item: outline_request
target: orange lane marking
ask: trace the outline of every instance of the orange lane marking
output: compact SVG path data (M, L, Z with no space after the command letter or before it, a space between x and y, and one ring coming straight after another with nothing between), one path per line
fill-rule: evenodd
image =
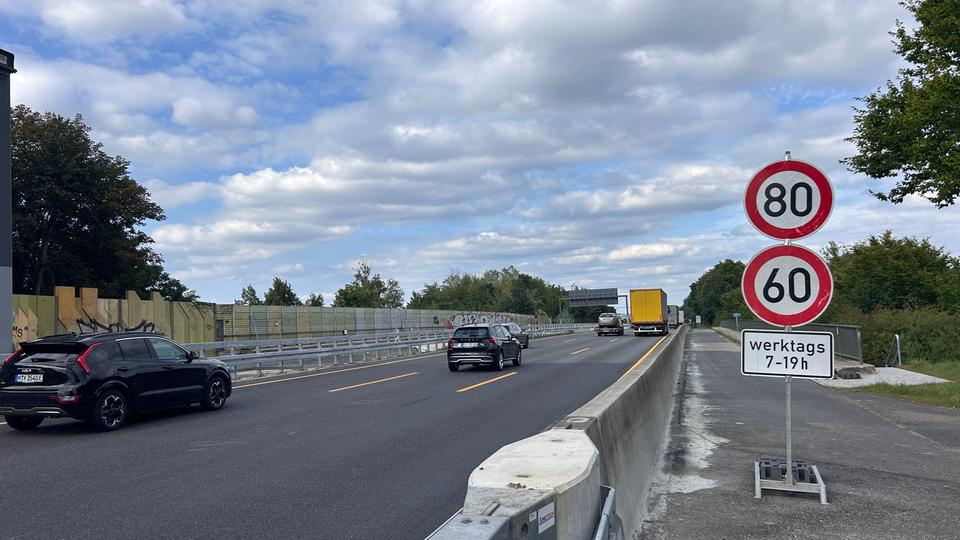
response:
M488 380L483 382L479 383L466 387L456 390L457 393L462 393L497 381L518 374L514 371Z
M357 388L380 383L399 379L415 375L419 372L412 372L410 373L404 374L362 383L334 389L328 391L329 393L333 393L346 390Z

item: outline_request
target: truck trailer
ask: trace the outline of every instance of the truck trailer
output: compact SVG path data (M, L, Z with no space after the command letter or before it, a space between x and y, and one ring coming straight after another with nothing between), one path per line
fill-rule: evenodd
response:
M630 324L635 337L645 333L657 333L663 335L669 334L667 299L666 293L661 289L630 289Z
M679 307L675 305L668 305L668 323L670 328L676 328L679 323Z

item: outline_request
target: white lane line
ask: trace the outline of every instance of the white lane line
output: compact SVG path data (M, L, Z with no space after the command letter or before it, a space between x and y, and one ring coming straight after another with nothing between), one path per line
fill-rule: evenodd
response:
M563 343L572 342L572 341L576 341L576 338L572 339L568 339L563 341Z
M609 342L614 342L618 340L620 338L616 338L609 340Z
M589 348L583 348L576 351L570 353L570 355L575 355L585 351L589 350Z

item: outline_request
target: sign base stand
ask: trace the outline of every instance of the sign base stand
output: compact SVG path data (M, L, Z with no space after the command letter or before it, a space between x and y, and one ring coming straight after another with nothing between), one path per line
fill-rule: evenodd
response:
M761 498L763 489L801 493L819 494L821 504L828 505L825 485L816 466L802 461L793 461L792 474L792 482L788 481L787 475L786 459L765 457L754 463L755 498Z

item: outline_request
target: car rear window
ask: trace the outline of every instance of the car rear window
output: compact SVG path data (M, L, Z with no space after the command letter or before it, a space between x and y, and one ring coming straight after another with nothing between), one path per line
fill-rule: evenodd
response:
M20 356L14 363L21 365L28 364L61 365L71 364L77 360L79 350L83 347L76 344L44 344L25 347Z
M490 336L488 327L466 327L464 328L459 328L455 330L453 337L458 338L486 338Z

